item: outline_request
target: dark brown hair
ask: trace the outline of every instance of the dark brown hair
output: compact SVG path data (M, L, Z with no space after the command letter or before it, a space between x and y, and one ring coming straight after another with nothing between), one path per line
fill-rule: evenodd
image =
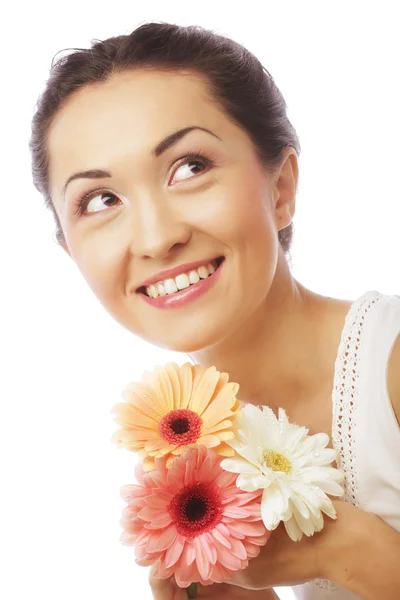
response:
M52 120L69 95L87 85L105 81L115 73L138 69L152 69L175 71L186 71L201 75L209 86L211 97L224 113L248 134L263 167L271 172L280 165L286 146L292 146L299 156L301 148L298 137L286 114L286 103L273 78L253 54L237 42L196 25L187 27L161 22L150 22L140 26L130 34L113 37L103 40L93 40L90 49L75 49L68 55L52 61L50 75L45 88L38 100L32 123L32 133L29 145L32 157L32 174L35 187L44 197L46 207L52 211L56 224L55 236L58 243L66 244L61 225L50 196L48 185L48 172L47 133ZM293 223L278 232L280 243L285 253L289 253L293 235Z

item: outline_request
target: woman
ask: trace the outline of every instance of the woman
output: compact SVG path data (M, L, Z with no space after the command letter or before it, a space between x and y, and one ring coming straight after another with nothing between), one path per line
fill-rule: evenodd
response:
M56 62L34 116L31 143L34 182L55 218L57 242L73 259L97 297L112 316L134 334L158 346L185 353L202 366L214 365L240 384L240 401L284 407L291 421L309 428L311 434L325 431L331 438L346 477L346 499L334 502L339 519L326 521L323 532L294 544L279 526L258 558L230 582L199 589L199 598L276 598L272 586L292 585L297 598L395 598L400 581L395 564L400 564L400 299L371 290L354 300L331 299L308 289L292 276L288 262L293 231L300 147L297 135L286 114L286 104L271 75L250 52L238 44L199 27L181 27L164 23L148 23L125 35L92 44L91 50L78 50ZM154 597L161 600L186 597L173 581L161 581L149 576Z

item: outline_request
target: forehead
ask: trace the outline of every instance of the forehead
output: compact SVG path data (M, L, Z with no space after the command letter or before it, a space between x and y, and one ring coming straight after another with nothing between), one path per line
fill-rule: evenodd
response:
M100 168L109 166L122 155L149 156L152 149L162 137L179 128L199 124L221 133L228 124L228 120L223 113L210 99L206 83L201 77L191 73L171 73L153 70L118 73L108 81L85 86L70 96L54 118L48 133L47 146L49 157L49 173L50 187L75 170L86 168Z

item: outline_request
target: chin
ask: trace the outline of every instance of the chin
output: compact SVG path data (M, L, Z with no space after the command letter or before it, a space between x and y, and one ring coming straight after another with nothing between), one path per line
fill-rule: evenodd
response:
M209 327L204 327L203 322L199 322L192 326L187 326L185 331L179 331L171 332L163 331L164 335L155 337L151 336L141 336L149 343L176 352L188 354L202 350L208 347L216 345L223 340L228 329L225 324L218 327L213 326L209 321Z

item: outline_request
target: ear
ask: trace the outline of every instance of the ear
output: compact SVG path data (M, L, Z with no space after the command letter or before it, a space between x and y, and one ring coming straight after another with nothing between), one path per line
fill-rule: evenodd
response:
M292 222L295 212L295 206L299 172L297 155L294 147L288 146L285 151L281 164L275 176L275 182L273 191L275 206L275 214L278 231L285 228Z

